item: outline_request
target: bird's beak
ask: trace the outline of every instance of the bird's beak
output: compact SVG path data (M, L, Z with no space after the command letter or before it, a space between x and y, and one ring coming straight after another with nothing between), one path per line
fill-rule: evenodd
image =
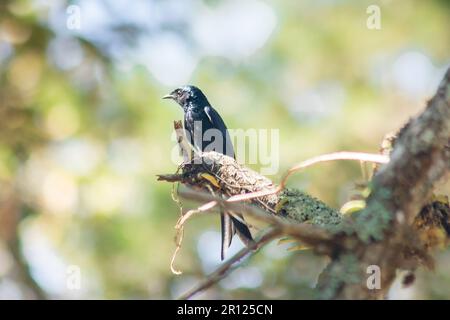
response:
M168 94L164 96L163 95L162 99L175 99L175 96L172 94Z

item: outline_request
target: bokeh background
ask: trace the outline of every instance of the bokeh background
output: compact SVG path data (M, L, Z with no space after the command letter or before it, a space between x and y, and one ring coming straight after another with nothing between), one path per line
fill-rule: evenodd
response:
M282 172L297 162L319 154L343 150L377 152L384 135L394 131L422 109L450 63L450 1L397 1L323 0L319 1L207 0L92 1L2 0L0 4L0 298L172 299L189 289L220 264L219 255L220 239L218 216L206 215L193 219L185 230L185 239L175 266L184 272L176 277L169 269L179 208L171 197L171 184L156 181L156 174L175 172L177 164L172 161L172 121L182 118L181 108L160 98L179 85L190 83L201 87L231 128L255 128L280 129L280 171L272 179L277 182ZM299 299L312 297L311 290L326 260L307 251L289 252L274 242L250 259L226 279L197 298L252 298ZM355 185L363 181L359 163L337 162L311 168L292 178L289 185L306 191L338 208L357 192ZM435 272L419 271L414 285L407 289L393 288L391 298L450 299L450 254L449 250L437 252ZM381 30L371 30L366 27L368 5L378 5L381 11ZM74 270L80 271L81 287L75 289L67 283ZM243 246L236 237L231 248L231 254ZM449 194L449 185L442 184L438 193ZM196 204L183 203L186 209Z

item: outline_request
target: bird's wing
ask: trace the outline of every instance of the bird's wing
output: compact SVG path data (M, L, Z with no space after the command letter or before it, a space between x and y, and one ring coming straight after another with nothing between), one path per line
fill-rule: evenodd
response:
M223 153L231 157L235 158L235 155L233 145L227 128L223 120L219 114L215 109L210 106L205 106L204 109L205 113L212 124L214 128L219 129L222 134L224 140L224 145L225 149Z

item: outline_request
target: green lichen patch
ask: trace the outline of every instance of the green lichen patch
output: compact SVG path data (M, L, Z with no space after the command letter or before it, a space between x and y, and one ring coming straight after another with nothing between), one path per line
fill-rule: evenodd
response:
M278 213L281 215L301 223L304 222L309 222L315 225L322 226L324 227L337 225L341 220L341 215L338 211L331 208L321 201L301 191L293 189L285 189L280 195L279 203L281 204L279 207Z
M336 260L332 263L324 270L324 274L326 274L326 278L321 279L321 283L319 283L318 288L319 298L328 300L333 298L342 287L347 284L353 284L357 283L362 280L357 257L350 253L341 255L338 260Z
M377 191L373 194L369 205L356 216L354 228L359 238L364 242L374 241L382 240L385 232L392 220L392 214L389 209L384 206L385 200L391 197L389 190L381 187L376 189Z

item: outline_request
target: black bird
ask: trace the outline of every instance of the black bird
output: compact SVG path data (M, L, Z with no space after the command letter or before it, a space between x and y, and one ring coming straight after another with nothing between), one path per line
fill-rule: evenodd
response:
M174 90L169 94L163 97L163 99L173 99L183 108L184 114L184 126L190 136L190 143L201 151L205 151L208 145L213 145L213 139L203 139L205 132L210 129L217 129L216 133L220 133L223 142L219 148L213 150L229 156L235 158L234 149L226 126L223 120L219 114L211 105L201 90L194 86L184 86ZM227 249L231 244L233 236L236 232L244 244L248 246L252 246L254 242L251 234L242 216L233 212L221 212L221 231L222 235L221 254L221 258L223 261Z

